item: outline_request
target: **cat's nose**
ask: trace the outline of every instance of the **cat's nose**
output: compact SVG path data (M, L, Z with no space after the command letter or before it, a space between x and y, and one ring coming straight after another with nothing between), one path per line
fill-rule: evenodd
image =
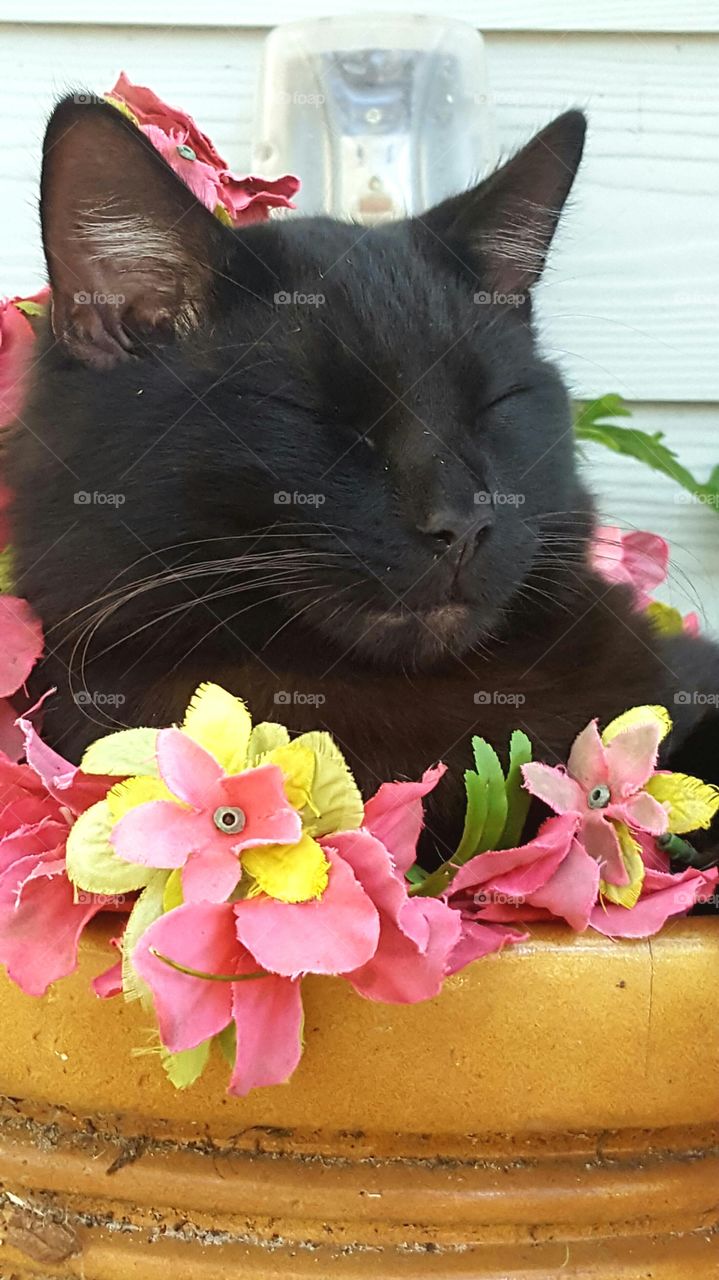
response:
M417 524L418 531L433 538L438 549L458 560L468 559L475 551L488 534L493 524L493 513L491 508L475 510L471 517L449 506L443 506L435 509L421 522Z

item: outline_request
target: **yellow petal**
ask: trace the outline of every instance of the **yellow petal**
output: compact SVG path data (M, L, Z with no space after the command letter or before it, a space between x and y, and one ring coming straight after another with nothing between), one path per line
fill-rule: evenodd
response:
M175 869L169 875L164 888L163 901L163 911L166 913L182 905L184 899L182 890L181 869Z
M277 748L288 744L290 740L288 731L284 726L271 722L261 722L252 729L249 740L247 758L247 767L255 766L261 757Z
M624 863L629 876L629 884L619 886L600 880L599 893L607 900L630 909L635 905L640 896L645 874L645 868L639 843L632 837L625 823L615 822L614 826L619 842Z
M125 780L112 787L106 796L112 822L117 822L129 811L142 804L157 800L169 800L180 804L161 779L145 776L137 776Z
M361 795L343 755L327 732L316 731L301 735L292 743L296 747L301 746L311 749L315 758L315 772L311 790L310 803L303 812L303 825L311 835L320 836L340 831L355 829L361 825L364 815L364 808Z
M671 636L682 634L684 630L684 620L679 610L660 601L652 601L644 611L653 629L660 635Z
M309 748L296 741L270 751L257 763L271 763L277 765L283 772L285 783L285 792L290 805L297 810L302 810L311 804L311 790L315 773L315 755Z
M248 747L252 725L250 714L242 700L235 697L219 686L211 683L203 683L193 695L182 725L183 731L212 755L228 774L240 773L246 766Z
M257 891L263 891L270 897L286 902L300 902L320 897L328 883L329 864L320 846L308 834L304 834L296 845L269 845L243 851L241 858L243 869L256 880Z
M645 789L666 808L669 816L669 831L676 835L708 828L719 807L719 788L691 776L675 772L671 773L658 773L652 776L646 784Z
M606 746L618 734L636 726L650 722L658 722L662 730L660 741L672 729L672 720L666 708L660 705L646 705L632 708L614 719L607 725L601 735L602 741Z
M105 101L124 115L134 124L139 128L140 126L138 117L127 104L110 94L105 94Z

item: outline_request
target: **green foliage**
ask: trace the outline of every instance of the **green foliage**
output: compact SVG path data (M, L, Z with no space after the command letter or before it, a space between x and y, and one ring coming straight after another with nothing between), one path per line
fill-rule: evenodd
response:
M631 457L672 480L716 512L719 511L719 466L714 468L707 482L700 482L680 462L676 454L665 444L663 432L648 433L633 427L618 425L606 419L631 418L631 413L619 395L611 393L591 402L578 405L575 421L576 436L579 441L599 444L617 453Z

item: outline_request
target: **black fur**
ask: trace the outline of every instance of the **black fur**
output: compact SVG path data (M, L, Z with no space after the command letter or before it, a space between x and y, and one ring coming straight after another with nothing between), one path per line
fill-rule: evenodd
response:
M524 726L541 758L564 759L573 736L594 715L605 721L632 704L662 701L675 717L671 757L715 778L715 732L706 728L707 695L719 684L719 654L704 640L659 641L621 587L609 588L586 567L593 504L577 473L568 398L557 371L537 353L529 298L581 155L584 126L578 112L563 117L482 186L418 218L368 230L325 219L289 219L230 232L193 202L173 174L113 108L63 103L50 123L43 179L43 224L55 304L22 422L13 431L6 460L13 489L17 587L43 618L49 647L37 687L58 686L46 709L46 736L73 759L93 737L122 725L172 722L200 680L213 679L247 698L257 718L276 718L296 729L327 726L345 750L366 793L390 776L415 777L441 757L453 770L431 799L427 860L457 840L462 815L462 778L472 733L481 733L503 752L511 729ZM83 219L99 206L111 220L135 214L168 239L167 259L122 241L117 255L94 243Z

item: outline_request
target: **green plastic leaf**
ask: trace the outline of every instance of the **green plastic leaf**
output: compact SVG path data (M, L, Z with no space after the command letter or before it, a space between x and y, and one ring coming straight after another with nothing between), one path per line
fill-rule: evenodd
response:
M123 990L126 1001L140 999L145 1008L152 1009L153 1005L151 990L132 965L132 954L141 936L163 913L163 903L165 888L168 877L168 871L154 870L146 887L137 900L129 917L122 940L122 968Z
M361 825L364 815L364 805L358 788L343 755L327 732L314 731L302 735L294 740L294 744L308 747L315 755L315 770L311 788L311 805L303 810L303 827L308 834L316 838L335 832L356 829Z
M41 316L45 314L47 309L47 304L39 303L31 299L22 299L17 301L13 304L19 312L27 316Z
M632 417L619 396L611 394L581 406L575 421L575 432L579 440L603 445L615 452L632 458L671 479L715 511L719 511L719 484L717 480L719 468L714 468L708 482L702 483L680 462L676 454L665 443L662 431L651 434L632 427L620 426L606 421L607 417Z
M165 1050L162 1054L162 1061L163 1067L171 1083L178 1089L184 1089L194 1084L202 1075L209 1060L211 1045L211 1038L194 1048L176 1053L171 1053Z
M110 835L113 824L108 801L101 801L79 815L69 833L66 849L67 875L78 889L93 894L113 896L122 895L145 887L154 873L154 869L129 863L118 857L110 842Z
M418 864L414 864L405 873L407 880L413 885L422 884L427 878L428 872L422 868Z
M474 736L472 743L477 773L487 789L487 813L476 853L498 848L507 818L507 799L504 774L498 757L491 745L481 738Z
M90 745L82 757L81 768L84 772L94 774L124 776L134 775L159 777L156 755L157 729L147 728L134 728L116 732L99 739Z
M479 848L488 812L488 789L485 780L481 779L477 773L468 769L464 775L467 803L463 832L460 842L452 860L456 864L462 864L474 856Z
M233 1020L226 1028L215 1037L223 1056L230 1067L234 1068L236 1059L237 1047L237 1036L236 1025Z
M259 759L276 748L287 745L290 741L290 735L284 726L270 722L261 722L252 729L249 737L247 759L248 767L256 765Z
M515 730L510 737L509 764L505 786L507 802L507 817L501 839L500 848L516 848L520 843L531 799L530 795L522 785L521 767L532 760L532 745L526 734L520 730Z

